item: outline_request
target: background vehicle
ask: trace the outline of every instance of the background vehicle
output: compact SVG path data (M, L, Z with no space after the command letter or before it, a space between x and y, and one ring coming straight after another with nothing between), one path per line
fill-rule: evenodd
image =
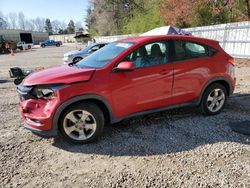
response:
M17 43L13 41L9 40L5 40L3 36L1 34L0 37L0 54L10 53L11 49L14 50L18 49L17 48Z
M44 47L49 46L54 46L58 47L63 44L62 43L61 41L47 40L45 41L40 43L40 46L44 48Z
M76 51L72 51L65 54L64 53L64 57L63 60L65 64L72 63L72 62L76 63L89 55L105 46L106 45L108 44L106 43L95 43L90 45L89 45L82 49L83 50Z
M17 48L21 50L25 50L30 49L33 47L33 43L26 43L23 41L17 43Z
M199 106L203 115L214 115L220 113L226 104L227 98L234 90L236 79L234 73L233 58L224 52L217 41L187 36L176 36L170 35L168 36L134 37L111 43L75 64L64 65L33 73L26 77L17 88L22 100L19 106L25 123L25 127L40 135L55 136L60 132L65 139L74 143L88 143L96 139L102 132L105 123L115 123L129 117L174 108L186 106Z

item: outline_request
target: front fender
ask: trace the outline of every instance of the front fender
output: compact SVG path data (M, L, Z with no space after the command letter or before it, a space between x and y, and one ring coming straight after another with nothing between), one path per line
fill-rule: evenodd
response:
M53 131L57 131L58 129L58 124L61 113L70 105L74 103L89 99L90 100L92 99L97 100L103 103L107 108L108 109L111 122L111 123L116 122L116 121L113 115L112 108L108 101L103 97L98 95L92 94L86 94L88 95L83 95L74 97L66 101L59 106L56 111L53 117L53 128L52 126Z

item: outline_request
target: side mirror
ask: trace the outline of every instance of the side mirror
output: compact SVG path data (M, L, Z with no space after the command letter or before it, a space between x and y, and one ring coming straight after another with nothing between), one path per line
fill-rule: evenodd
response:
M133 62L129 61L122 61L124 62L120 62L117 67L116 66L113 70L113 72L128 71L133 71L135 68L135 66Z

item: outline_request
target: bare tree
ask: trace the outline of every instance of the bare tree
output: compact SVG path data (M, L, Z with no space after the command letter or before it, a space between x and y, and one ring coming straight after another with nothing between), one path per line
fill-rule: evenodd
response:
M25 17L23 13L24 12L19 12L18 17L18 24L20 29L25 30Z
M37 17L36 19L32 19L31 22L32 22L34 26L36 31L41 32L43 32L45 29L45 19L43 18Z
M34 23L30 20L25 20L25 26L26 30L33 31L35 31L35 27Z
M9 13L8 18L9 16L10 24L10 28L13 29L17 29L17 14L12 12L13 13Z
M79 31L79 29L83 29L83 23L81 21L77 21L75 24L75 31Z
M56 20L53 20L51 23L53 30L55 34L59 34L58 33L61 28L60 25L61 25L60 21Z
M8 20L8 18L4 16L4 15L0 10L0 29L7 29L9 25Z

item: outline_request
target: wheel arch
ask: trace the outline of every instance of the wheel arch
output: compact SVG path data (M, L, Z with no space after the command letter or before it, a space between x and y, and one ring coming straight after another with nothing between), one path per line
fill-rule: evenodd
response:
M84 95L75 97L70 99L66 101L58 107L53 117L53 123L52 128L55 132L56 131L58 130L58 126L59 120L63 111L68 107L77 103L86 101L87 102L91 102L97 105L102 111L104 115L105 119L106 122L104 123L114 122L114 118L111 105L109 103L106 99L101 96L97 95L92 95Z
M73 62L74 61L78 58L80 58L82 61L83 57L79 56L77 56L73 58Z
M228 97L231 93L232 95L233 89L233 88L230 82L227 78L223 77L217 77L215 78L214 78L208 81L203 87L201 91L201 95L200 95L198 103L200 104L200 103L202 99L202 97L206 89L213 84L217 83L223 85L225 88L227 92Z

